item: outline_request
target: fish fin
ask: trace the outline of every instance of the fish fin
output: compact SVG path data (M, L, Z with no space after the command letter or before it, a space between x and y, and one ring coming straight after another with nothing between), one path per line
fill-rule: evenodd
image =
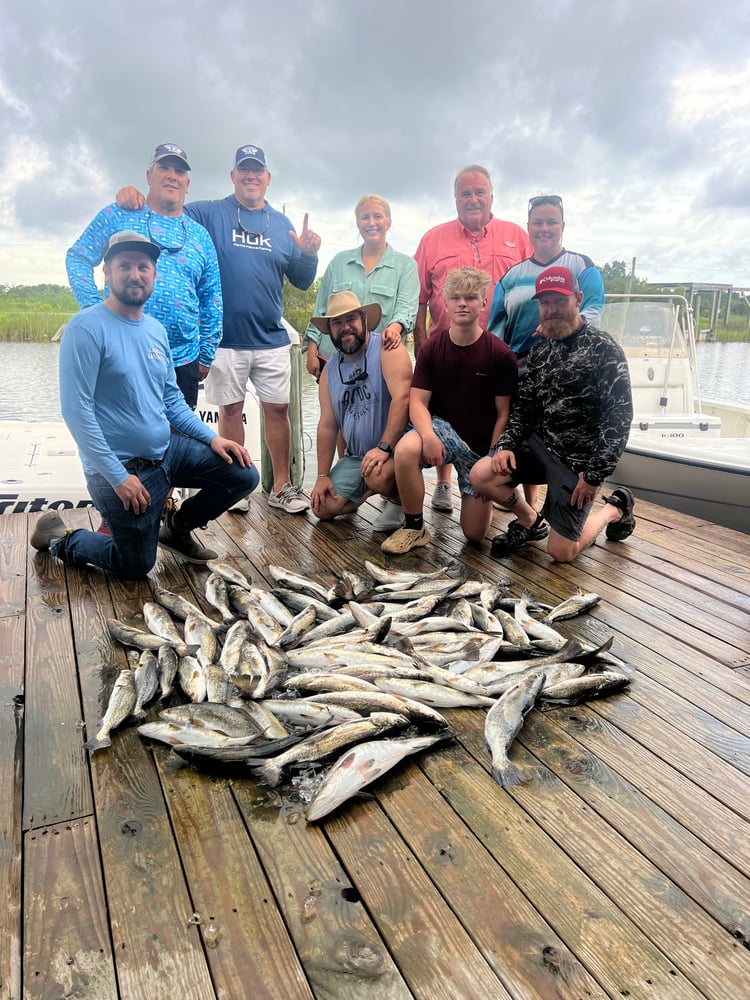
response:
M524 783L530 780L519 772L515 765L510 762L503 767L493 767L492 773L495 781L503 787L513 786Z
M89 750L92 754L100 750L111 746L111 740L108 735L107 737L97 738L93 738L85 742L84 747Z

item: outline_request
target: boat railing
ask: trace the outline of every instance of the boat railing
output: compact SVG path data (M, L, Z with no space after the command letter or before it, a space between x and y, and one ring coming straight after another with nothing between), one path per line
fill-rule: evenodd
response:
M611 317L616 321L612 330L604 324L628 353L636 341L640 346L644 332L652 334L652 341L642 341L645 356L649 356L655 351L666 358L661 386L660 409L667 409L673 365L682 351L686 353L688 370L685 377L690 383L685 386L686 402L690 402L690 408L701 409L700 388L697 373L697 353L692 309L685 296L675 293L658 294L638 293L607 293L604 304L623 304L625 308L620 316ZM637 336L633 336L633 325L628 326L630 305L663 306L663 311L648 312L641 310L634 315L636 322L660 320L661 330L654 331L648 323L639 327Z

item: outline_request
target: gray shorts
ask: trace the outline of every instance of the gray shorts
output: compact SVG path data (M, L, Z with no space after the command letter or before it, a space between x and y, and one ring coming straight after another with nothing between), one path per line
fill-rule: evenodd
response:
M362 474L361 467L362 459L345 456L338 460L331 470L330 477L337 493L341 496L358 505L370 491Z
M588 502L580 510L571 504L571 496L578 483L578 476L547 450L538 434L533 434L514 452L517 468L510 485L531 484L547 484L546 498L541 514L556 532L568 540L575 541L579 539L592 504Z

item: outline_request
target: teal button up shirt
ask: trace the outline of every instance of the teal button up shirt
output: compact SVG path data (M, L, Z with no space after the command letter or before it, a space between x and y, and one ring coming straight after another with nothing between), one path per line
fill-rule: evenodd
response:
M377 330L382 332L391 322L400 322L403 327L403 335L413 331L417 311L420 288L416 261L408 255L395 251L389 244L380 260L370 273L366 274L362 261L361 247L339 252L330 262L321 280L316 299L314 315L325 316L329 294L345 290L353 291L362 305L378 303L382 310L382 318ZM336 353L328 334L323 334L310 323L305 332L305 345L312 341L318 344L318 354L326 359Z

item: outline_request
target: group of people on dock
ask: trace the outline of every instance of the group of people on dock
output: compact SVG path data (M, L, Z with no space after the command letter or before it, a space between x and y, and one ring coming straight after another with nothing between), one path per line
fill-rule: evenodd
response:
M321 278L314 314L304 336L308 372L319 381L318 475L309 498L291 483L289 404L291 376L290 340L282 321L284 278L304 290L315 280L321 240L304 219L301 233L265 199L271 176L264 150L252 144L238 147L230 174L235 192L222 200L185 203L191 176L186 152L174 143L157 146L146 173L148 193L125 187L94 219L67 253L68 279L82 309L69 323L60 346L60 380L62 413L77 443L92 497L104 520L99 531L68 530L57 510L41 515L30 543L72 565L92 564L129 579L150 572L159 543L198 563L217 555L198 541L195 530L228 509L245 509L260 479L244 443L243 409L248 380L259 398L274 479L267 503L287 515L311 511L323 521L351 512L374 493L386 498L373 529L392 532L380 546L386 554L403 554L431 542L423 517L425 467L437 469L432 509L449 512L453 508L452 467L456 470L461 499L460 524L466 539L479 545L489 530L494 502L517 515L491 545L498 558L545 537L551 558L569 562L604 530L609 539L622 540L634 531L633 498L627 489L616 489L595 512L594 501L625 447L633 414L627 363L614 339L596 327L605 297L601 274L588 257L563 249L563 199L545 194L529 201L527 230L492 216L492 182L485 167L469 164L455 177L456 218L428 230L412 258L390 247L391 207L380 195L363 195L354 211L363 244L335 255ZM194 413L202 380L208 402L219 406L218 434ZM93 270L104 262L105 299L96 288ZM170 499L174 486L191 491L177 509ZM413 332L415 365L402 342ZM537 485L547 484L544 506L538 511Z

